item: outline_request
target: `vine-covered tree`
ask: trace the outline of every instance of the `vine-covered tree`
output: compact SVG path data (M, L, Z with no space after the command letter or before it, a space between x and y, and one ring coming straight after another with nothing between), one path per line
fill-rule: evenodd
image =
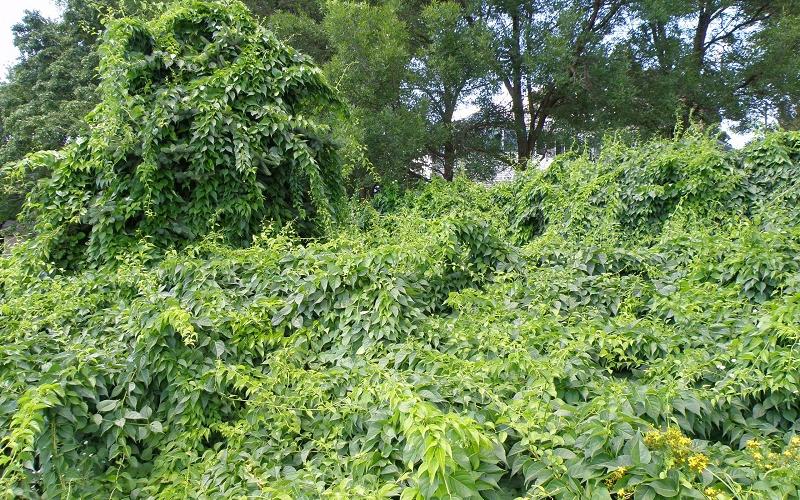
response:
M338 104L321 71L258 24L244 6L236 1L207 2L187 1L174 5L155 22L126 19L112 22L100 48L100 103L88 117L89 133L59 152L37 153L19 164L15 172L18 176L43 167L54 172L32 192L26 213L37 220L35 245L49 259L69 265L85 256L91 261L103 261L142 238L162 247L192 241L216 229L233 245L246 245L267 220L280 225L293 222L301 235L316 234L333 214L332 204L342 196L338 158L327 127L314 120L321 107Z

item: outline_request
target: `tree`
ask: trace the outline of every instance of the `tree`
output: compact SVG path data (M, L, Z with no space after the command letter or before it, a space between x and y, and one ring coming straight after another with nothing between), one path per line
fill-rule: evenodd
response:
M752 117L763 117L764 105L772 109L798 90L791 66L797 59L796 51L786 51L785 47L797 44L798 30L791 20L799 5L792 0L685 0L680 2L649 0L636 3L638 25L631 37L631 69L633 98L638 104L628 116L630 123L647 132L667 134L673 129L675 109L680 109L685 122L690 115L708 124L719 123L722 119L745 120L744 126L752 125ZM774 101L769 105L764 99Z
M595 66L604 64L610 45L607 38L620 23L627 0L549 0L527 1L486 0L475 4L475 19L482 18L493 30L494 47L493 70L511 102L511 129L515 135L518 161L523 166L543 140L554 113L572 102L588 88L591 82L589 77Z
M320 21L323 17L323 4L318 0L244 0L245 4L254 15L266 18L281 12L289 13L301 16L306 16L316 21Z
M272 31L281 39L302 52L312 57L317 64L326 64L330 59L332 54L327 35L321 24L324 18L324 0L245 0L244 2L254 15L263 18L268 28Z
M20 53L20 60L9 72L7 80L0 85L0 166L17 161L33 151L58 149L88 131L83 119L99 101L96 91L98 57L96 51L105 16L136 12L142 15L147 9L135 1L106 0L102 2L86 0L62 0L63 14L62 19L50 20L35 11L27 11L21 22L13 27L14 43ZM14 218L32 182L47 172L35 172L21 185L13 185L0 204L0 219Z
M246 5L281 39L314 58L352 110L350 121L336 123L335 130L352 160L347 162L351 189L367 194L377 184L397 181L406 185L432 171L450 179L459 164L474 177L489 177L499 164L510 163L523 166L534 154L591 141L612 130L627 129L634 135L671 135L677 114L686 122L691 116L710 125L729 118L750 129L766 121L792 127L798 124L800 50L787 50L800 45L800 6L796 0L458 0L445 1L245 0ZM154 11L162 7L134 0L65 0L65 20L53 22L31 13L17 30L17 42L24 56L0 90L0 162L16 161L34 150L59 148L87 131L80 118L96 104L97 39L103 17L114 17L119 11ZM15 185L16 197L4 197L12 214L30 184ZM467 103L478 104L480 111L457 121L455 110ZM507 106L496 102L499 94L508 97Z
M330 78L352 109L353 132L364 145L375 178L363 169L354 173L358 183L357 189L368 190L378 181L407 183L409 179L421 177L426 137L425 111L411 95L407 83L411 77L409 67L412 57L409 27L399 17L396 7L390 3L375 5L345 2L333 2L328 5L324 21L324 27L333 49L333 56L325 68Z
M490 43L486 27L478 23L468 23L461 6L453 2L436 2L424 8L421 16L423 29L422 36L424 41L412 63L411 87L428 107L429 139L427 150L435 166L440 166L440 173L447 180L453 180L455 164L458 157L466 152L463 134L469 132L468 128L460 127L454 118L457 107L487 85L489 69Z
M765 23L764 29L754 34L754 42L747 55L748 63L745 70L745 85L741 93L745 104L746 116L743 122L746 127L763 123L764 119L774 118L780 126L786 129L800 129L800 4L779 6Z
M95 29L99 29L99 18L84 9L85 5L74 2L66 8L63 20L55 21L44 18L40 13L27 11L22 21L13 27L15 45L20 52L20 61L11 69L7 81L0 85L0 125L2 132L0 139L0 165L19 160L31 151L62 148L68 140L86 132L85 125L77 118L86 115L96 104L95 88L97 83L94 71L97 65ZM6 196L1 219L14 217L20 206L24 190Z

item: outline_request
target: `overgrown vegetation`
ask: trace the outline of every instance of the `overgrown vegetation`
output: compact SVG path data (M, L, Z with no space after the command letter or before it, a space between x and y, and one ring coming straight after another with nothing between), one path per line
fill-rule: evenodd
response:
M555 498L559 499L796 498L800 467L800 208L800 133L774 131L740 151L729 151L701 128L679 129L674 138L631 147L609 139L598 158L572 153L490 189L460 177L403 194L387 189L368 202L340 200L336 146L313 118L333 96L317 70L258 26L239 5L189 1L150 23L121 20L110 27L103 50L103 101L90 117L91 136L61 152L36 154L21 164L49 162L54 174L30 196L27 210L38 230L0 263L0 495L11 498Z
M328 127L314 121L324 105L334 109L337 101L319 69L257 24L242 5L187 2L150 23L122 19L111 24L101 47L102 101L88 117L92 132L60 152L35 154L20 162L12 176L24 180L28 171L46 170L54 173L30 195L26 211L37 218L37 253L65 267L85 258L92 262L107 260L143 238L160 247L192 241L216 228L234 245L247 244L266 218L280 225L293 220L301 236L318 235L323 225L332 221L333 206L342 196L340 166Z

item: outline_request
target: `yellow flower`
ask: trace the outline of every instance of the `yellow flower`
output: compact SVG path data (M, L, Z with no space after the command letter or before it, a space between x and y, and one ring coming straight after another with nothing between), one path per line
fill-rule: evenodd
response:
M652 431L647 433L644 437L644 442L648 448L656 448L662 444L662 438L661 434L657 431Z
M609 488L613 486L616 482L623 478L626 473L628 469L627 467L621 467L614 470L605 481L605 483Z
M688 459L688 463L690 468L698 472L702 472L709 464L709 460L707 456L703 454L694 454Z
M704 490L705 495L710 498L715 498L720 494L720 490L717 489L712 487L709 487Z
M663 439L676 455L680 459L682 460L688 452L685 450L691 445L691 439L683 435L679 429L675 428L669 428L664 434Z

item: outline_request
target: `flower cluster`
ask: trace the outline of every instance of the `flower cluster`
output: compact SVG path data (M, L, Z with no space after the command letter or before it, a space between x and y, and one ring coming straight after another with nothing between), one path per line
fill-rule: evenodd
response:
M606 486L610 488L620 480L624 477L628 470L628 467L619 467L612 472L605 480Z
M643 439L648 448L655 449L664 448L671 452L679 461L684 461L688 456L691 450L691 439L682 434L680 430L674 427L669 427L666 431L662 432L655 430L647 433Z
M697 472L701 472L709 465L709 460L707 456L703 454L695 454L688 458L687 463L691 469Z
M672 465L679 466L685 464L691 469L696 472L702 472L709 464L709 460L707 456L701 453L692 453L691 443L691 439L683 434L678 428L670 427L664 432L656 430L647 433L644 438L645 444L651 449L664 449L671 457L670 461Z
M776 452L771 449L770 445L761 442L755 439L748 441L746 445L746 449L755 462L756 467L762 470L769 471L776 469L788 468L790 470L796 470L800 468L800 436L793 436L782 452Z

